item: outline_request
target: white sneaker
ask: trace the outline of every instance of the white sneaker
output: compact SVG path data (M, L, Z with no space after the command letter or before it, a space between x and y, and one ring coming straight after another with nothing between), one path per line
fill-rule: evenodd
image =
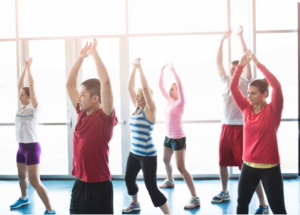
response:
M191 199L185 204L184 208L188 209L192 209L196 207L200 207L200 201L199 197L191 197Z
M175 181L173 178L170 182L168 179L165 179L161 185L160 184L159 188L163 188L174 187L175 185Z
M127 213L129 213L133 211L141 210L140 203L134 204L136 203L132 202L130 204L122 209L122 212Z

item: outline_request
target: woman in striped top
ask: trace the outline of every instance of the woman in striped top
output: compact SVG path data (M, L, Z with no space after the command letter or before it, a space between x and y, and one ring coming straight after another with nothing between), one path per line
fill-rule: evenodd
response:
M153 203L155 207L160 207L160 208L164 214L170 214L166 198L158 189L156 182L157 158L157 152L152 140L151 136L156 119L156 107L152 97L152 90L149 88L140 63L140 57L133 62L134 68L130 78L128 88L131 99L136 109L131 117L130 122L131 132L132 136L131 141L131 147L127 163L125 178L128 194L132 196L132 202L121 211L128 213L136 210L140 210L140 205L138 201L138 196L137 194L139 189L136 183L136 178L140 170L142 169L145 183ZM135 85L135 74L137 69L139 71L142 87L136 94L134 87Z
M241 59L237 67L230 85L230 90L234 100L237 105L242 112L244 117L244 133L243 164L239 181L238 190L238 199L237 214L248 214L248 206L251 200L252 196L261 180L271 209L274 214L286 214L284 199L283 182L280 166L280 160L277 137L277 132L280 124L283 107L283 97L281 85L273 74L263 65L258 60L249 50ZM248 91L248 100L243 96L238 87L241 74L243 69L252 59L258 69L262 72L266 79L258 79L251 82ZM268 104L266 100L269 93L268 84L269 82L273 90L271 102Z

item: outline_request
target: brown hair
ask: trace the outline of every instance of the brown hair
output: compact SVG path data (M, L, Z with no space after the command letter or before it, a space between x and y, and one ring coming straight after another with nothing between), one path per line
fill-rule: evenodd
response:
M29 97L30 97L30 94L29 87L23 87L22 89L24 90L26 95Z
M265 78L263 79L257 79L251 82L250 85L250 86L254 86L257 87L261 94L264 94L262 93L267 92L267 96L265 97L268 97L269 91L269 84Z
M231 62L231 64L236 65L240 64L239 63L239 60L235 60Z

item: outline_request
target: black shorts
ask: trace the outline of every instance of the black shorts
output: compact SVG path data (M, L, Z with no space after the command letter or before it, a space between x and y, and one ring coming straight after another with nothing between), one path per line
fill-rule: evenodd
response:
M92 183L87 183L78 179L75 182L72 190L70 208L70 214L113 214L113 186L111 181L98 182Z
M186 137L181 138L177 139L168 138L166 135L164 142L164 146L168 148L172 148L174 152L175 151L186 150Z

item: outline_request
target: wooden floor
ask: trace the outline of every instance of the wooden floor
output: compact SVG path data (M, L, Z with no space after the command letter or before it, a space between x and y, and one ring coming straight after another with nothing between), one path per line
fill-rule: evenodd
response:
M228 188L230 193L231 199L229 202L218 204L211 203L211 198L220 192L220 180L195 180L195 185L201 200L201 207L191 210L185 210L183 207L184 205L190 197L190 195L186 185L183 180L176 180L175 188L162 189L163 194L167 197L170 210L172 214L235 214L237 203L237 190L238 180L229 180ZM0 180L0 214L7 214L11 215L18 214L44 214L45 208L34 189L30 185L29 190L29 196L31 204L15 210L10 210L9 205L15 202L20 196L18 181L14 180ZM44 180L43 183L46 187L50 196L51 201L54 208L58 214L69 214L70 195L74 180ZM288 214L300 214L300 178L295 179L285 179L284 183L285 201ZM125 206L130 203L131 199L127 194L127 190L124 180L113 180L114 192L114 214L122 214L121 209ZM138 180L139 189L139 199L141 204L141 208L140 214L161 214L160 209L154 207L149 196L144 184L143 180ZM255 194L249 206L249 214L254 214L258 206L258 200ZM162 182L162 180L158 180L158 184Z

